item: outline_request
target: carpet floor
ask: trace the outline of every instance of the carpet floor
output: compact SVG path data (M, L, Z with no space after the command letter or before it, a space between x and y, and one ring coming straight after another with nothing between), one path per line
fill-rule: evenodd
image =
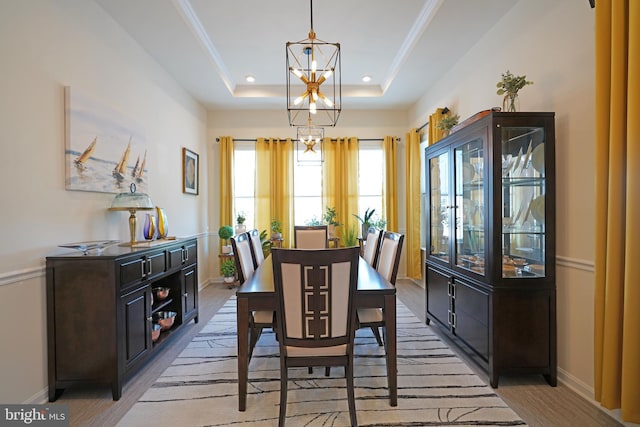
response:
M398 300L397 306L398 374L398 407L389 407L384 349L377 344L370 330L362 329L357 332L354 368L357 419L360 426L522 426L526 425L513 410L464 363L425 325ZM272 331L265 330L256 347L249 368L249 380L246 412L238 412L236 310L236 299L232 296L154 384L119 422L120 427L155 426L276 426L278 421L280 383L278 346ZM325 377L323 368L318 368L311 374L303 368L289 370L287 426L350 426L343 368L332 368L330 377Z

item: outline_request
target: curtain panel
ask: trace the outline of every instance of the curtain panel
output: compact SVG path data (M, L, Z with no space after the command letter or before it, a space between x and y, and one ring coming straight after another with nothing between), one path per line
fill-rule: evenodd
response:
M354 226L357 234L358 229L356 225L357 220L352 214L358 212L358 162L359 142L357 137L332 139L326 137L323 142L324 157L323 172L323 211L328 207L335 207L338 214L337 220L342 226L336 231L340 236L344 245L344 234Z
M640 258L640 138L640 25L640 2L636 0L597 1L595 12L596 91L595 95L596 129L596 233L594 372L595 399L608 409L620 408L622 420L640 424L640 337L638 326L640 322L640 282L635 266Z
M383 148L385 169L384 174L383 203L383 214L387 222L386 229L398 232L398 219L397 208L398 204L397 193L398 189L397 184L397 138L390 136L385 136L383 140Z
M437 128L438 123L445 117L442 113L443 108L437 108L435 112L429 116L428 127L428 144L431 145L443 138L443 131Z
M406 166L405 170L406 178L406 230L405 245L407 276L414 279L422 279L422 264L421 247L420 243L421 233L420 227L421 221L421 187L420 183L422 156L420 152L420 131L413 127L406 135Z
M255 200L255 211L256 225L259 230L267 229L270 234L271 219L279 220L283 227L283 247L288 247L293 237L293 157L294 151L292 139L264 138L258 138L256 144Z
M219 172L220 194L219 212L220 226L233 224L232 214L233 216L233 170L234 146L233 137L228 136L220 137L219 148L220 146ZM219 241L219 251L221 253L222 241Z

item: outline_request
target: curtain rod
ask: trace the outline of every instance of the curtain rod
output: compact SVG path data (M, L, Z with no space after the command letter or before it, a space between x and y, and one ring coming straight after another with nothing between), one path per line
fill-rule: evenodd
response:
M382 138L364 138L362 139L357 139L360 141L364 141L368 142L377 141L381 142L385 140ZM236 142L257 142L257 139L244 139L240 138L236 139L234 137L233 141ZM216 142L220 141L220 137L216 137ZM397 141L401 141L401 138L397 137L396 138ZM332 141L336 141L338 139L334 138L331 138ZM292 139L293 142L297 142L297 139Z

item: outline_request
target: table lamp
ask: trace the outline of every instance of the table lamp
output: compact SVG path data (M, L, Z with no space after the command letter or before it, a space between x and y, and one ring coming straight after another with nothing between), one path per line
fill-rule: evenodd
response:
M129 221L130 237L130 242L128 245L132 246L136 244L136 229L137 225L136 212L138 210L152 210L154 206L152 201L148 195L144 193L136 193L136 187L133 182L130 187L130 192L126 192L117 194L113 201L109 210L112 211L129 211L130 213Z

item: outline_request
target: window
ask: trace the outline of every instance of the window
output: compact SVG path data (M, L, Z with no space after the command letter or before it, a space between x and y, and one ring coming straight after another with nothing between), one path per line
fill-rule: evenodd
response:
M247 229L252 229L255 224L254 206L255 182L255 144L252 142L236 142L234 146L234 160L233 169L234 173L233 182L233 190L234 198L233 205L234 213L232 218L234 222L239 212L243 212L245 214Z
M294 160L294 225L304 225L313 219L321 220L322 214L322 183L323 181L321 164L299 164Z
M374 219L384 218L383 203L384 173L384 155L381 141L365 141L359 143L359 170L358 185L359 191L357 215L363 216L365 209L375 209ZM255 227L254 197L255 191L255 174L256 166L254 142L236 142L234 146L233 185L234 197L233 206L234 212L233 221L239 212L245 213L247 229ZM303 225L315 219L321 220L323 212L322 207L322 164L298 164L294 159L294 225Z
M358 185L359 194L358 201L358 215L362 217L366 209L375 209L375 213L373 219L379 219L384 217L383 204L383 192L385 179L384 156L381 141L364 141L359 143L359 162L358 166L359 170Z

